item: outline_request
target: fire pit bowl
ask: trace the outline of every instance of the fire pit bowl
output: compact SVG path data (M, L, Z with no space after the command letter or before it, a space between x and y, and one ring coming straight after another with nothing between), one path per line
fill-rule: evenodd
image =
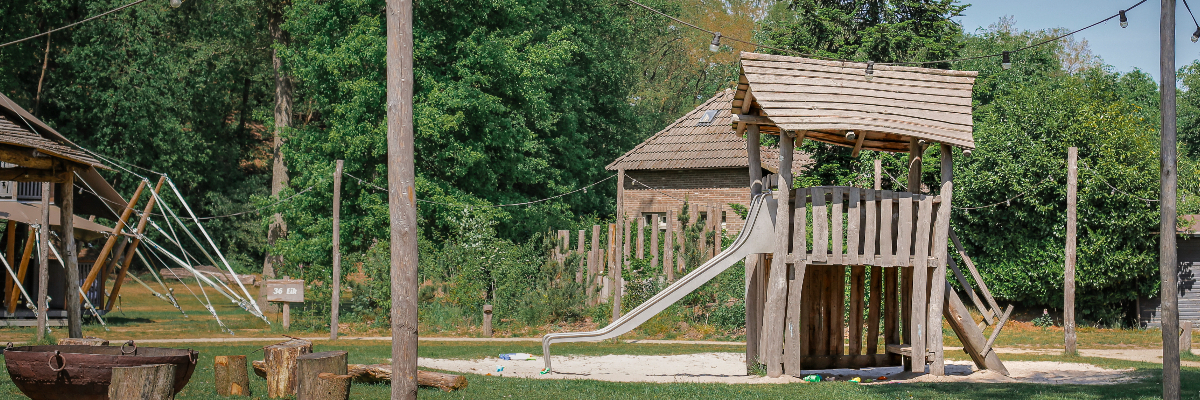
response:
M122 346L95 346L73 345L7 347L3 353L6 367L12 381L22 393L34 400L107 400L113 367L126 367L159 364L171 364L176 365L174 391L176 395L188 383L195 368L199 353L192 350L136 347L131 340Z

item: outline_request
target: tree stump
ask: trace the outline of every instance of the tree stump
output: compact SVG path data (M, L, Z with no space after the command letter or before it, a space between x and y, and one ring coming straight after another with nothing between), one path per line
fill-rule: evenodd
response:
M108 394L110 400L174 400L175 365L167 364L156 364L132 367L113 367Z
M214 359L214 378L217 394L223 396L251 396L251 391L249 384L248 372L246 362L246 356L242 355L234 355L232 356L216 356Z
M317 377L304 387L305 392L301 392L302 397L296 399L329 400L348 400L349 398L352 376L344 374L336 374L325 372L317 375Z
M264 359L266 367L266 375L268 398L281 398L297 394L297 360L299 356L311 353L313 345L310 341L299 339L293 339L288 341L265 347L264 352Z
M75 345L98 346L109 346L109 341L105 339L94 337L87 337L85 338L63 338L58 340L58 345Z
M298 365L297 370L298 387L297 392L297 400L323 400L329 398L324 394L327 388L321 386L317 375L328 373L339 376L347 374L347 351L327 351L302 355L297 358ZM349 383L347 379L347 389Z

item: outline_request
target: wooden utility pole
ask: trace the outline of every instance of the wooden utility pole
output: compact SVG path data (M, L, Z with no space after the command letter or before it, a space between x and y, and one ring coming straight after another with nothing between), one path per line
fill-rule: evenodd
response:
M1177 218L1176 200L1177 180L1176 96L1175 35L1175 14L1176 0L1162 0L1160 20L1160 79L1161 134L1160 229L1160 237L1161 315L1163 342L1163 398L1169 400L1180 398L1180 355L1178 343L1177 272L1176 230Z
M334 177L333 210L332 245L332 280L331 311L330 340L338 340L338 335L341 273L340 262L340 211L341 189L341 181L343 173L343 160L337 160Z
M391 399L417 399L417 338L418 253L416 229L414 147L413 128L413 73L412 0L386 0L387 23L387 97L389 212L390 216L391 294L392 364Z
M50 220L49 209L50 183L45 182L41 184L41 222L39 228L39 258L38 292L37 299L37 329L36 338L39 343L45 339L47 324L48 295L47 290L49 282L48 278L49 260L47 256L49 252L49 232Z
M1068 356L1077 354L1075 323L1075 279L1077 244L1076 240L1077 220L1077 192L1078 172L1077 159L1079 150L1075 147L1069 147L1067 164L1068 168L1067 183L1067 212L1065 254L1063 323L1064 329L1065 352Z
M60 219L62 247L63 264L66 270L67 286L66 301L63 306L67 308L68 322L68 338L82 338L81 304L79 272L77 261L76 248L74 237L73 216L74 172L69 166L65 174L66 178L60 185L60 190L57 191L57 202L60 208Z

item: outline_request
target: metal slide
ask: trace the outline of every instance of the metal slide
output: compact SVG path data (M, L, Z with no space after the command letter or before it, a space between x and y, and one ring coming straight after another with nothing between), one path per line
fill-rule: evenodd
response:
M550 344L555 343L590 341L599 341L619 336L637 327L709 281L750 254L773 252L775 246L774 225L777 203L770 194L764 194L759 196L752 202L745 227L731 246L690 273L684 276L644 303L602 329L596 331L584 332L550 333L543 337L543 355L547 373L551 371Z

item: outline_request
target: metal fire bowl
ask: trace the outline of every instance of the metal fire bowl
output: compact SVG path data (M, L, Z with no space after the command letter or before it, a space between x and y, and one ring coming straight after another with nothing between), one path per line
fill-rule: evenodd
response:
M6 367L12 381L22 393L34 400L107 400L113 367L126 367L159 364L172 364L176 366L175 374L174 393L180 392L190 380L195 368L199 353L193 350L135 347L131 341L122 346L95 346L73 345L8 347L3 352Z

